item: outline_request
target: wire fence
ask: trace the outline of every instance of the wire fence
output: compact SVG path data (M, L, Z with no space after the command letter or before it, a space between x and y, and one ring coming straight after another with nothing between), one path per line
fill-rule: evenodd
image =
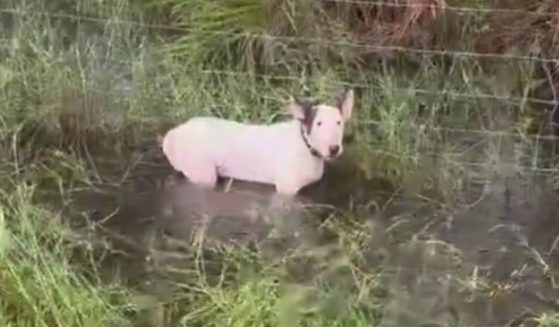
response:
M460 51L416 48L399 46L363 44L345 41L335 41L324 39L300 37L277 36L260 33L253 34L219 31L202 31L209 35L246 36L284 42L302 42L328 46L375 51L406 53L411 54L429 56L442 56L460 59L482 59L526 61L544 64L548 63L559 64L559 58L545 58L537 56ZM559 101L524 96L520 97L505 95L477 93L466 93L449 90L434 91L427 89L409 87L403 88L393 87L392 90L399 93L414 94L448 98L465 101L482 100L491 100L505 102L521 106L531 103L555 107L559 105ZM0 8L0 14L23 16L30 15L39 15L51 18L105 24L117 24L149 29L186 32L192 32L193 28L156 24L150 24L138 21L118 19L111 17L96 17L71 14L40 11L29 11L6 8ZM516 9L460 7L402 3L391 3L379 1L353 0L322 0L334 4L353 4L365 6L378 6L385 7L437 9L471 15L497 13L535 15L541 17L551 16L551 12L531 11ZM431 128L433 132L462 133L470 135L478 135L501 138L506 137L515 137L532 142L554 141L559 140L559 136L549 135L528 135L524 133L483 129L470 129L439 126ZM277 75L270 75L239 71L206 69L200 69L200 73L209 75L232 76L247 76L270 80L301 81L301 76ZM515 163L467 162L460 160L459 165L479 168L494 164L513 166L522 171L547 174L559 171L557 168L543 168L536 165L532 166L520 166ZM332 84L342 84L357 88L376 89L381 90L384 88L367 83L355 83L344 81L331 81ZM461 154L422 153L422 156L429 156L451 161L455 160ZM381 150L374 151L388 156L403 157L412 160L420 160L418 156L411 155L407 156L400 153L393 153ZM363 120L358 124L367 125L380 125L381 121ZM0 47L10 47L10 39L2 38L0 42Z
M431 152L421 153L421 155L409 155L378 149L371 149L372 154L382 155L399 159L405 159L416 162L420 162L428 157L437 161L443 161L447 164L462 168L462 167L473 168L489 169L493 168L495 171L509 168L514 171L519 171L523 173L528 173L545 176L559 172L559 168L553 167L541 167L536 165L530 166L525 165L514 162L506 162L495 159L496 160L488 160L481 162L470 161L462 160L459 153L444 154L436 152Z
M364 44L354 42L342 41L335 41L318 38L295 36L278 36L261 33L234 32L218 30L203 30L184 27L155 24L149 24L137 21L98 17L84 16L61 13L55 13L31 11L24 11L12 9L0 9L0 13L16 15L41 15L61 19L108 24L118 24L127 25L149 29L156 29L189 33L195 32L207 35L220 35L232 37L247 37L268 40L273 40L285 42L301 42L329 46L334 46L374 51L393 52L400 52L404 53L428 56L449 56L461 59L475 59L512 60L527 61L543 63L559 63L559 58L544 58L537 56L491 53L484 53L464 51L425 49L400 46Z
M220 31L203 31L209 35L218 34L230 36L248 36L280 41L306 42L334 46L351 47L392 52L402 52L430 56L448 56L456 58L486 58L498 60L513 60L559 64L559 58L544 58L537 56L516 55L512 54L482 53L463 51L426 49L398 46L361 44L349 42L333 41L323 39L300 37L276 36L257 33L250 34L244 33L235 33ZM158 29L190 32L194 29L174 26L155 24L148 24L136 21L102 17L96 17L84 16L62 13L31 11L24 11L16 9L0 8L0 13L15 15L41 15L53 18L110 24L122 24L151 29ZM467 99L484 99L513 102L517 104L534 103L554 106L559 104L559 101L527 97L513 97L506 95L500 95L476 93L475 94L444 90L440 92L434 92L430 90L415 88L395 88L399 92L411 92L419 94ZM432 7L435 5L413 4L405 4L360 0L322 0L326 2L361 4L371 6L404 7ZM512 9L478 8L453 7L442 6L446 10L452 10L476 13L480 12L499 12L530 13L537 15L548 16L549 12L536 12ZM200 71L205 74L238 75L246 75L250 73L236 71L206 70ZM300 80L300 76L260 75L258 77L271 79L288 80ZM369 84L340 81L339 83L345 84L357 88L368 88L375 87ZM7 38L1 38L0 46L9 47L11 41Z
M343 4L352 4L371 7L407 8L416 9L437 9L459 13L473 15L495 13L513 14L534 15L539 17L552 16L553 14L548 11L544 12L540 11L533 11L521 9L503 8L465 7L467 6L454 6L418 3L411 3L407 2L403 3L394 3L383 1L353 0L321 0L325 2Z
M431 4L419 3L411 3L407 2L403 3L388 2L384 1L356 0L320 0L323 2L340 5L359 5L364 8L369 7L394 8L417 9L423 9L438 10L470 15L489 14L504 14L527 15L539 17L549 17L554 15L554 13L549 11L520 9L516 8L477 7L465 6L455 6ZM18 12L18 10L7 8L4 9L8 12ZM164 26L160 25L164 28L168 28L170 26ZM46 13L49 15L52 13Z
M527 103L541 104L553 106L559 105L559 101L548 100L544 99L529 97L517 97L506 95L501 95L478 93L465 93L449 90L435 91L424 89L411 87L407 88L398 87L394 87L390 89L397 93L416 94L439 97L446 97L464 100L473 100L477 99L484 100L494 100L504 102L508 102L519 106L523 106ZM198 71L203 74L214 75L248 76L272 80L297 81L301 81L301 76L277 75L270 75L247 72L226 70L219 70L203 69ZM368 89L383 90L383 88L369 83L357 83L345 81L338 81L334 80L330 83L338 85L346 85L358 89Z
M458 101L485 100L504 102L520 107L524 107L528 104L539 104L554 107L559 105L558 101L526 96L517 96L481 93L470 93L447 90L436 91L422 88L410 87L390 87L394 93L413 95L422 95L443 98ZM196 71L197 73L214 76L240 76L279 81L301 81L303 77L294 75L266 74L262 74L242 71L207 69L201 69ZM357 89L371 89L381 91L386 89L369 83L363 83L339 80L330 80L329 82L334 85L345 85ZM0 47L9 48L11 45L9 39L0 39ZM121 64L135 64L135 61L118 60L117 62Z

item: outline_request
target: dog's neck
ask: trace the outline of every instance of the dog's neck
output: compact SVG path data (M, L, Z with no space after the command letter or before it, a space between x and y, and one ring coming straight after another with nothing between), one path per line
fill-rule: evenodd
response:
M300 131L301 137L310 154L314 157L321 160L324 160L323 156L319 153L319 151L314 148L310 143L305 132L305 125L303 121L301 121L299 125L300 125Z

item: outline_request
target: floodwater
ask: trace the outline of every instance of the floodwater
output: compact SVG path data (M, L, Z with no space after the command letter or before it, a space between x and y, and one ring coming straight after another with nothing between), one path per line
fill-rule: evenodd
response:
M98 228L120 252L111 257L115 262L126 263L126 269L139 280L151 280L154 292L165 294L164 282L157 283L167 267L185 265L189 258L185 251L193 241L203 236L205 240L237 244L252 249L257 248L265 256L273 257L284 251L298 247L325 244L336 237L322 231L321 226L326 220L349 219L335 214L345 210L358 211L367 218L371 240L365 258L373 266L382 267L382 281L388 290L381 326L523 326L527 319L539 313L559 310L559 294L556 283L557 276L559 223L556 203L557 197L548 178L529 173L515 171L496 173L490 169L478 168L475 174L478 178L465 184L454 198L459 201L434 201L411 195L398 195L379 189L380 182L365 182L359 174L347 174L343 165L331 167L321 182L303 191L294 201L278 200L271 187L238 182L222 181L218 190L201 190L171 171L163 161L138 166L126 186L75 195L75 206L93 220ZM353 193L367 196L352 197Z

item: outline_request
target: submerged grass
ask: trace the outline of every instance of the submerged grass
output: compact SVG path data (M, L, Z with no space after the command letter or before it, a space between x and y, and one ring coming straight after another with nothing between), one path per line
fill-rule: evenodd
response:
M234 6L215 1L166 1L158 10L166 11L195 32L174 39L174 35L110 20L117 19L151 20L139 8L151 1L115 1L110 4L85 0L69 10L66 2L37 1L11 2L12 9L25 10L26 14L1 14L0 75L0 321L4 326L125 326L130 325L165 326L379 326L387 305L387 274L375 252L375 228L370 226L367 210L350 206L352 211L329 218L322 228L336 237L328 247L301 248L271 259L242 247L195 243L184 257L186 268L167 268L172 291L163 299L145 300L142 288L132 286L125 271L113 279L101 277L99 260L115 249L96 234L98 226L88 221L85 225L66 209L75 192L128 183L133 166L157 153L157 136L168 127L197 114L211 114L243 121L270 122L279 119L278 113L290 94L329 98L345 79L355 86L357 98L356 117L348 128L347 170L349 175L334 186L341 192L357 194L356 180L383 179L394 188L426 196L442 195L432 202L446 200L459 186L458 173L465 169L459 162L485 158L483 153L470 154L466 148L480 140L471 136L466 145L455 142L457 130L471 128L494 128L495 122L524 109L525 103L512 104L495 99L462 99L452 93L515 95L516 83L497 89L487 73L474 62L463 60L444 62L429 58L406 64L387 59L366 69L344 66L344 62L329 66L319 47L312 54L272 38L268 44L255 44L251 38L205 37L206 32L247 30L262 34L284 28L285 33L328 34L323 30L310 30L320 19L303 32L293 30L300 22L287 26L292 18L303 22L309 18L287 1L282 3L283 18L269 26L264 18L270 9L261 1L236 1ZM35 10L66 10L73 14L105 17L107 21L83 21L45 16ZM293 264L309 263L312 278L303 282L294 278ZM175 45L192 61L157 50ZM545 314L539 318L541 327L557 324L557 317ZM325 17L310 4L312 17ZM394 221L390 228L407 223L405 218ZM184 17L186 9L193 9L195 17ZM366 193L364 202L375 202ZM218 269L210 269L218 257ZM506 130L516 130L514 121ZM214 258L203 256L208 250Z

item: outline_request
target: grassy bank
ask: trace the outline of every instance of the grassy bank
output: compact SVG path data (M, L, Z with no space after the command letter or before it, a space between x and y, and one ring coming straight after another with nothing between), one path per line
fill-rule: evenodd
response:
M210 1L175 1L148 10L149 1L28 1L8 2L0 16L0 267L0 323L5 326L324 326L375 326L398 310L388 300L393 274L376 248L383 233L370 226L372 198L364 186L368 181L445 206L455 202L465 177L477 178L471 167L492 165L495 155L535 169L555 167L555 162L527 132L540 120L532 114L543 107L528 100L535 82L533 62L503 61L489 66L476 58L431 56L391 57L381 53L356 55L356 49L339 43L360 41L332 22L320 25L333 12L344 14L343 8L300 8L285 0L272 25L260 18L270 13L250 1L239 1L242 9L221 7ZM169 127L198 114L211 114L243 121L269 122L279 119L278 113L290 94L329 99L342 83L353 86L357 94L356 117L348 128L348 144L343 164L345 176L335 186L338 191L352 194L362 203L344 205L320 227L334 240L326 247L301 247L273 259L241 246L216 244L199 237L180 258L180 268L158 267L158 262L141 263L159 271L153 281L170 286L164 296L150 294L125 270L107 273L103 262L118 253L90 217L71 205L76 193L130 185L138 163L158 160L157 137ZM501 134L471 130L516 133L513 150L494 149ZM332 38L337 44L297 45L287 37ZM447 273L454 276L449 283L465 284L472 279L470 268ZM553 314L535 316L537 326L558 326L559 320ZM312 275L301 282L292 269L303 262ZM464 293L483 294L490 288L483 280ZM418 224L429 217L404 217L394 224ZM264 37L238 36L238 32L275 33ZM479 21L473 19L458 34L475 29ZM468 151L476 142L490 144L482 150ZM303 31L299 26L310 19L316 22ZM400 237L409 241L411 231ZM189 18L188 9L198 15Z

